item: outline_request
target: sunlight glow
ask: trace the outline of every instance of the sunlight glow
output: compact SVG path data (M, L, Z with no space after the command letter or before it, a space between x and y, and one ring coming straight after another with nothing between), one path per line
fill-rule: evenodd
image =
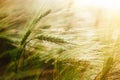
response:
M120 32L118 29L113 31L112 39L115 41L118 39L119 35L119 31Z
M77 7L81 7L82 6L87 7L92 6L90 7L95 7L98 8L96 7L101 8L110 9L110 10L114 9L118 8L116 9L120 8L120 0L74 0L74 5Z

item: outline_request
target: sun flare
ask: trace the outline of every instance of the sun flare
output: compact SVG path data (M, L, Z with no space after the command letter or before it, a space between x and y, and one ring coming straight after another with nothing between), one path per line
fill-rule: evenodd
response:
M74 5L77 7L81 7L82 6L87 7L91 6L92 7L101 8L110 9L108 10L116 9L120 9L120 5L118 4L120 4L120 0L74 0Z

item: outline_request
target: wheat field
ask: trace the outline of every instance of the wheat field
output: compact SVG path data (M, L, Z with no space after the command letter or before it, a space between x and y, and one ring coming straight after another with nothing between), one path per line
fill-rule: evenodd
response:
M0 80L120 80L120 61L119 56L120 48L119 43L120 37L120 15L119 17L120 10L119 1L109 0L0 0Z

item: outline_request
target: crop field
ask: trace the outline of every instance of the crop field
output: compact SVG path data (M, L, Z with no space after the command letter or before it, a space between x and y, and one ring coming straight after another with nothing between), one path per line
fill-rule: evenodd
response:
M120 34L120 1L118 0L0 0L0 80L120 80Z

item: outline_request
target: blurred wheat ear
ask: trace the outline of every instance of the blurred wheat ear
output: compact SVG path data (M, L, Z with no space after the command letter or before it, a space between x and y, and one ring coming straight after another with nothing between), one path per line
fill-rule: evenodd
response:
M107 80L107 78L109 74L113 67L114 61L113 57L110 56L106 61L106 63L104 65L102 70L97 76L94 80Z

